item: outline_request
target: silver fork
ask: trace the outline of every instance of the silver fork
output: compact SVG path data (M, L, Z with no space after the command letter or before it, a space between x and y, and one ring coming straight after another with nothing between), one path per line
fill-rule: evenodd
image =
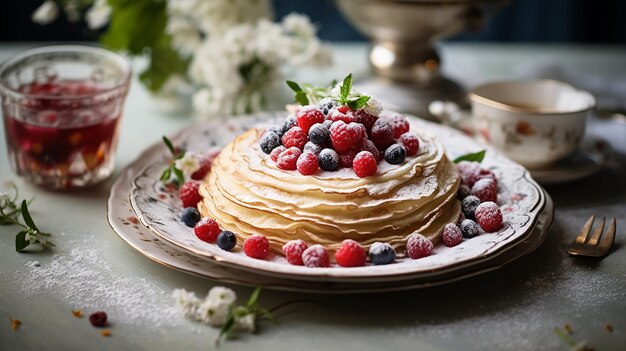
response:
M614 217L610 223L608 229L604 235L603 234L605 222L605 217L603 217L593 234L589 237L593 223L595 219L595 215L592 215L585 224L576 238L569 247L568 253L572 255L576 255L596 257L604 257L609 251L614 242L616 230L616 221Z

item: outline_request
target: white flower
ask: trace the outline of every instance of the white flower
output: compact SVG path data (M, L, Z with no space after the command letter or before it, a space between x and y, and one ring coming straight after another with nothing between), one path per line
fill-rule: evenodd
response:
M299 37L306 40L315 37L316 29L311 22L309 18L305 15L300 14L296 13L291 13L284 17L282 21L282 25L289 34Z
M379 116L380 114L383 110L382 104L376 99L374 97L370 97L370 98L364 109L369 114L375 116Z
M31 243L29 244L34 244L38 242L41 236L40 235L39 236L37 231L33 231L29 230L26 232L25 239L27 241Z
M107 0L96 0L94 4L88 10L85 15L87 24L90 29L98 29L104 27L109 21L111 13L111 7L108 5Z
M166 29L167 33L171 35L173 48L186 57L191 55L202 43L202 39L201 34L196 26L191 21L180 19L171 18L168 21Z
M207 301L211 301L217 303L225 303L229 305L235 302L237 298L235 292L231 289L225 287L217 286L212 288L211 288L206 298Z
M55 2L51 0L47 0L34 11L31 17L32 21L41 25L45 25L51 23L57 18L59 13L59 9Z
M199 156L195 153L189 151L184 154L182 158L175 160L175 166L182 171L184 175L189 176L193 173L200 168Z
M236 295L234 291L228 288L219 286L211 288L211 289L202 303L198 308L198 315L200 320L205 323L215 327L221 327L226 323L230 307L236 300Z
M235 318L235 325L236 329L243 331L252 332L256 331L255 316L253 313L245 315L244 316Z
M11 201L11 199L10 195L6 192L0 192L0 208L3 208L7 203Z
M184 289L175 289L172 294L172 295L175 300L175 306L184 317L190 319L195 320L199 319L197 315L198 306L200 305L200 301L193 292L189 292Z

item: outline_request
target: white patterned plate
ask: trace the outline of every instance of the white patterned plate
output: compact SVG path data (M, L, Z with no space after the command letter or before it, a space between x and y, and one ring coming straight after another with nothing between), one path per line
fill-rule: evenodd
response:
M394 281L420 278L449 273L470 264L475 264L510 249L529 236L545 204L545 197L543 191L530 176L526 169L510 160L494 149L476 141L451 128L424 121L416 118L410 118L411 126L419 130L436 134L444 144L449 155L453 158L459 155L484 149L489 150L483 164L492 169L498 178L499 188L498 200L504 215L505 223L500 231L481 235L452 248L439 245L431 256L417 260L403 259L393 264L381 266L370 265L348 269L336 266L328 268L312 268L289 265L282 256L274 255L266 260L251 259L238 250L231 252L223 251L213 244L209 244L197 239L192 230L184 225L179 219L182 207L176 193L160 184L159 177L168 161L168 151L158 142L139 157L146 163L132 179L130 201L139 221L161 238L197 255L203 256L219 264L259 274L284 278L303 280L344 282L371 281L373 277L378 281ZM284 113L266 113L253 116L201 123L184 129L171 138L175 144L181 144L186 150L203 151L215 146L223 146L244 131L262 122L267 123L283 118Z

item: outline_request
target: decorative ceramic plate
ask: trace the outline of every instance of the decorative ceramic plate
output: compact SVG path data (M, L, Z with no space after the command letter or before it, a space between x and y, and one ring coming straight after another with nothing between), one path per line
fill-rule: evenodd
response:
M529 237L502 254L478 264L471 265L450 274L442 274L426 278L394 282L379 282L375 280L359 283L316 282L307 280L283 279L241 271L231 267L216 264L209 259L195 255L158 237L140 223L130 205L128 198L131 180L137 171L143 167L145 162L140 158L124 170L112 186L108 204L108 221L119 237L140 253L158 263L177 270L226 283L249 286L262 286L269 289L322 293L349 293L382 292L422 288L449 283L501 268L502 266L534 251L544 240L553 222L554 212L552 201L547 197L546 205Z
M511 161L493 148L479 143L450 128L410 117L411 124L415 129L436 134L444 144L449 155L453 158L459 155L484 149L489 150L483 163L495 173L499 181L499 201L506 221L500 231L481 235L452 248L437 246L432 256L416 260L404 259L390 265L357 267L348 269L339 267L313 268L289 265L282 256L275 255L266 260L251 259L237 249L232 252L223 251L213 244L209 244L197 239L192 230L184 225L179 219L182 208L176 194L162 185L159 178L168 161L165 147L157 143L140 156L145 165L133 176L130 194L130 201L139 221L159 237L190 252L214 261L215 263L254 273L283 278L303 280L346 282L371 281L372 277L379 281L394 281L429 277L450 273L471 264L476 264L503 253L528 237L545 205L544 192L532 179L526 169ZM180 144L188 150L204 151L212 147L225 145L237 135L260 123L271 123L284 117L284 113L266 113L253 116L203 123L186 128L171 138L175 144Z

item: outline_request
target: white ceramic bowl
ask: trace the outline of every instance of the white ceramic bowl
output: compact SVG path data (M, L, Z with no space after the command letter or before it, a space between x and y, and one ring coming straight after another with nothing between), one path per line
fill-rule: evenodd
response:
M588 92L579 90L565 83L551 80L500 82L489 83L473 89L469 95L472 105L472 112L475 128L479 137L495 146L512 159L530 168L540 168L565 157L577 148L584 135L586 118L596 105L595 97Z

